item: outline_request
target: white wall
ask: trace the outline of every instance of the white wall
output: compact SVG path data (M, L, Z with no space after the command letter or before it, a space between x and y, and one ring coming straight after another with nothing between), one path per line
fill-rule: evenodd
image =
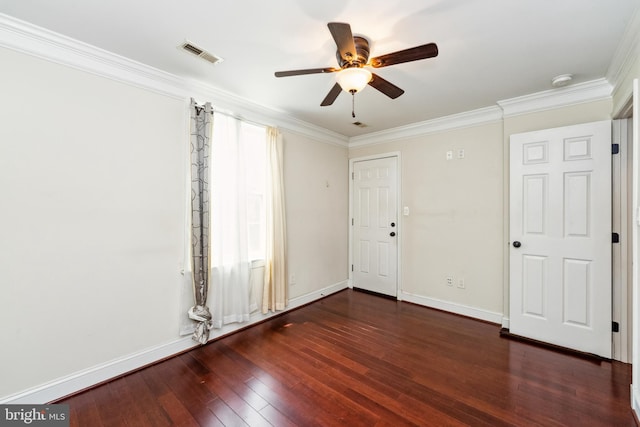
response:
M355 158L396 151L401 153L402 206L410 207L410 216L401 216L402 248L400 291L418 298L414 301L441 307L438 303L444 301L450 305L447 309L472 308L476 315L499 320L502 310L502 123L496 122L488 124L436 133L399 141L350 149L349 158ZM456 285L459 279L465 279L465 289L446 285L446 276L452 276ZM453 160L446 160L446 151L454 151ZM464 159L457 159L458 149L464 149Z
M0 401L42 403L104 379L105 372L123 372L193 345L189 338L179 337L183 253L188 143L188 97L164 95L6 49L0 48L2 71L0 82L0 249ZM300 304L319 296L329 288L346 287L347 149L285 132L285 181L288 204L290 264L298 279L290 294Z
M349 158L355 158L396 151L401 153L402 205L410 208L410 216L402 216L401 279L400 287L403 299L500 323L509 313L508 265L509 215L508 211L509 177L509 138L511 134L601 120L611 119L612 99L607 99L507 117L492 123L428 134L416 137L350 149ZM446 286L445 278L452 275L455 283L453 287ZM464 290L454 286L461 277L465 282ZM465 149L464 159L457 159L458 149ZM452 150L454 159L446 161L446 152Z
M295 276L295 283L290 288L290 297L294 298L314 291L328 284L341 282L348 279L348 154L346 148L319 142L303 135L284 131L286 207L289 261L289 276Z
M176 335L179 264L183 251L184 147L185 102L148 92L1 48L0 111L0 193L2 197L1 221L0 270L0 336L3 344L0 354L0 397L4 395L173 339Z

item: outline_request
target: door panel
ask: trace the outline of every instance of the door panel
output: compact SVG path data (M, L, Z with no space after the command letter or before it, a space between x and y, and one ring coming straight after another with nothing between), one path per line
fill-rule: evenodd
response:
M521 242L510 247L510 329L512 333L561 346L611 358L611 122L604 121L581 125L513 135L510 141L510 240Z
M353 162L353 196L354 200L353 227L353 286L359 288L392 296L397 296L397 235L398 231L397 220L397 157L392 157L386 158Z
M563 268L564 274L563 278L564 302L564 322L587 327L591 327L589 316L589 310L591 294L590 283L591 274L590 269L591 261L587 260L569 259L564 259L564 264Z
M591 229L590 222L590 196L592 193L590 181L591 181L591 173L587 172L565 173L564 223L565 237L581 237L588 238Z
M524 184L523 193L524 204L523 208L524 216L524 234L533 234L542 235L546 234L546 227L547 211L546 204L548 197L548 187L546 175L523 176Z
M547 257L524 255L523 258L523 313L529 315L544 318L545 308L545 300L546 270Z

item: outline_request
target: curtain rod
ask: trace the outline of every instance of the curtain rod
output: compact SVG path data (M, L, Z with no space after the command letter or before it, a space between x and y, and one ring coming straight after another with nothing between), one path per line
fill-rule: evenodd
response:
M262 127L270 127L277 128L276 126L266 125L266 124L247 119L232 113L222 111L212 106L211 114L213 115L213 113L220 114L254 125ZM196 103L194 106L198 116L204 109L204 105L198 104Z

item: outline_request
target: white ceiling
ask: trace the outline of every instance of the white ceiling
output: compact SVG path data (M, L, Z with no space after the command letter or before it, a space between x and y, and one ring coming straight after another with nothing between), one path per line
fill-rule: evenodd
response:
M319 1L289 0L240 0L233 1L199 0L1 0L0 12L188 79L193 79L299 119L350 137L495 105L499 101L551 89L550 78L565 73L574 74L574 84L604 78L627 25L640 3L636 0L328 0ZM336 66L335 45L326 25L330 21L350 22L353 33L371 39L371 57L431 42L437 43L440 54L435 58L377 69L377 74L407 91L394 101L370 87L355 96L356 119L351 117L351 96L343 92L332 106L320 108L320 103L335 82L332 73L275 78L274 71ZM222 63L214 65L177 49L186 39L224 59ZM361 129L352 124L356 120L369 126Z

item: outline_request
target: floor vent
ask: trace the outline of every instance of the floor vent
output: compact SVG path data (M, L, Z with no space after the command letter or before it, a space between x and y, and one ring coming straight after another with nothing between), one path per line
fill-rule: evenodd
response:
M199 47L188 41L186 42L179 46L179 48L189 53L199 57L213 64L221 63L223 59Z

